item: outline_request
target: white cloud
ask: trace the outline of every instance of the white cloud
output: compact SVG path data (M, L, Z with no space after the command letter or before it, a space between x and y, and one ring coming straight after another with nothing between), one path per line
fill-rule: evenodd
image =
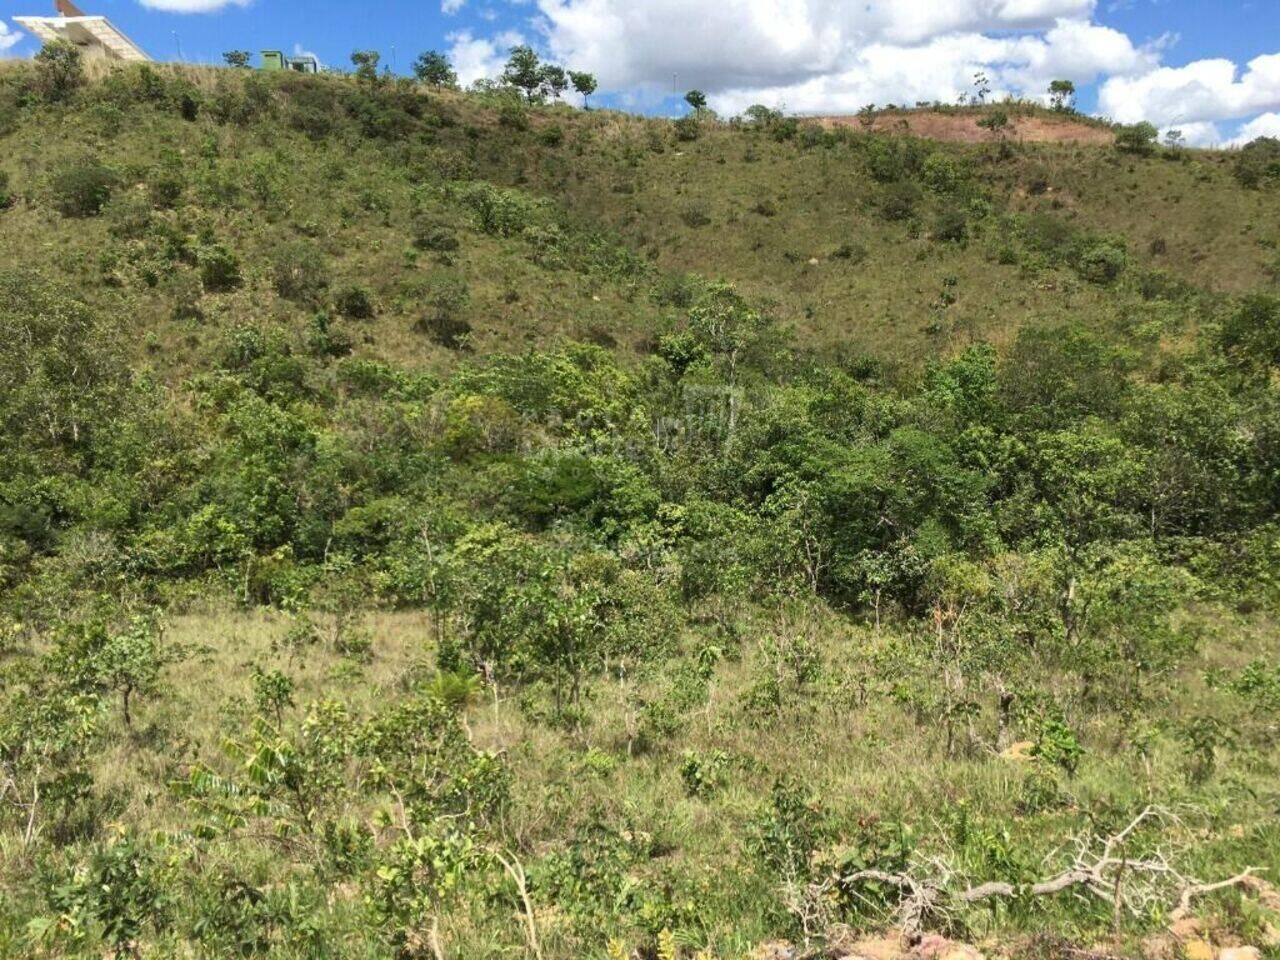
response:
M1160 136L1162 141L1167 137L1170 131L1175 130L1181 134L1183 143L1188 146L1197 147L1215 147L1223 144L1223 138L1217 124L1205 121L1175 124L1160 129Z
M1099 0L637 0L508 0L510 4L537 3L530 21L553 59L596 74L602 87L632 106L644 106L695 87L705 90L717 111L733 113L757 102L799 113L852 112L863 105L956 99L973 89L973 75L980 70L987 74L994 94L1047 99L1046 88L1052 79L1070 79L1082 88L1099 82L1099 113L1123 122L1150 120L1163 129L1180 128L1190 143L1223 143L1222 124L1280 110L1280 53L1255 59L1242 70L1228 60L1206 60L1180 67L1162 67L1162 57L1173 43L1169 34L1145 45L1094 20ZM454 58L464 82L499 73L507 42L462 32L452 37ZM447 9L459 7L467 0L441 0Z
M1104 114L1126 123L1148 120L1159 125L1179 124L1247 117L1258 113L1280 109L1280 53L1254 58L1242 73L1232 61L1224 59L1201 60L1181 67L1163 67L1135 77L1112 77L1103 84L1099 97L1099 109Z
M872 46L915 47L947 36L970 36L997 31L1054 29L1059 20L1078 21L1091 15L1095 0L904 0L874 4L842 0L599 0L537 0L549 47L556 58L596 73L610 88L647 87L658 89L700 87L709 91L786 86L828 76L855 66L861 52Z
M1090 22L1097 0L907 0L874 4L839 0L542 0L538 25L554 58L597 74L604 88L659 96L697 87L706 90L719 111L736 111L756 101L801 112L848 112L868 103L952 100L972 88L973 73L985 69L997 93L1042 97L1050 79L1067 78L1082 86L1104 75L1143 73L1159 65L1158 49L1137 47L1125 34Z
M253 0L139 0L142 6L159 11L182 14L209 13L217 12L228 6L248 6Z
M1230 146L1243 146L1261 137L1267 137L1280 138L1280 112L1267 112L1242 125L1235 138L1228 142Z
M453 15L460 11L466 4L466 0L441 0L441 12L447 15Z
M22 39L22 34L8 26L4 21L0 21L0 54L4 54Z
M479 79L494 78L501 74L510 48L525 42L519 33L508 31L491 38L479 38L465 30L450 34L447 38L450 42L449 57L462 85L467 86Z

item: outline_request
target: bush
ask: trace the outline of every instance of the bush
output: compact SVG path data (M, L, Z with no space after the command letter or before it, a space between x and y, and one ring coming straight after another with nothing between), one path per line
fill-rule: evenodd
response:
M879 203L879 213L885 220L893 222L911 219L921 198L921 191L915 184L908 182L891 183L882 191Z
M9 208L13 203L15 198L11 190L10 181L10 177L7 171L0 170L0 211Z
M688 205L681 213L681 218L685 225L691 228L698 228L709 225L712 221L705 203L698 202Z
M699 121L695 115L691 114L674 120L673 127L677 140L681 142L689 142L696 141L700 135L701 129Z
M84 84L82 54L79 48L67 41L57 40L44 45L35 58L37 80L41 95L48 101L60 101L68 99Z
M529 125L528 110L526 106L518 100L505 100L499 107L498 117L500 125L506 128L522 132L528 130Z
M458 315L469 299L469 292L464 282L454 277L444 276L434 282L425 297L429 308L416 323L416 329L425 334L435 343L449 349L460 349L464 347L472 328L469 323Z
M1149 155L1154 151L1158 135L1158 129L1150 123L1144 122L1116 128L1116 147L1125 152L1143 155Z
M201 282L205 290L211 292L223 292L240 286L242 279L239 259L233 251L221 243L214 243L202 249L199 255L199 266Z
M164 167L153 174L148 180L147 187L152 204L157 208L170 209L178 205L186 188L186 182L180 170L173 167Z
M854 265L860 264L865 261L868 255L867 247L859 243L851 243L847 242L842 244L832 252L831 257L835 259L848 261Z
M1077 270L1084 279L1100 284L1108 284L1117 280L1127 265L1127 254L1123 247L1113 242L1102 242L1087 248L1080 256L1077 263Z
M799 121L793 117L788 117L770 125L769 135L777 142L782 143L794 140L799 130Z
M920 171L927 157L927 148L919 141L913 138L888 137L876 135L865 140L864 158L869 174L878 182L887 183L911 177Z
M502 189L487 183L479 182L468 185L461 193L459 199L474 212L479 229L488 234L507 237L520 235L529 227L545 219L546 202L514 189Z
M96 161L86 161L65 168L54 176L49 185L54 205L64 216L81 218L97 216L109 200L117 184L116 174L109 168Z
M111 235L118 238L137 240L145 236L151 224L153 212L149 198L140 192L131 190L114 196L103 212L108 222Z
M292 301L304 303L318 303L324 290L328 288L328 280L321 251L312 244L304 241L297 241L278 247L272 258L272 273L274 289L279 296Z
M374 315L374 306L372 297L367 289L359 285L351 285L340 290L335 298L335 308L340 315L349 319L371 319Z
M936 152L929 155L922 168L922 178L926 186L935 193L950 194L957 192L970 178L970 172L966 164L961 160L941 152Z
M948 206L939 211L936 215L932 230L933 239L939 242L962 243L968 238L968 221L965 212L960 208L953 206Z
M433 343L451 350L457 350L464 347L472 330L471 325L465 320L449 312L433 310L420 317L416 324L416 328L427 336Z
M459 240L453 229L432 217L420 215L414 218L412 226L412 238L414 246L422 250L438 252L452 252L459 248Z
M1256 189L1267 184L1280 183L1280 139L1269 137L1262 137L1251 142L1242 149L1236 159L1234 173L1240 184L1248 189Z

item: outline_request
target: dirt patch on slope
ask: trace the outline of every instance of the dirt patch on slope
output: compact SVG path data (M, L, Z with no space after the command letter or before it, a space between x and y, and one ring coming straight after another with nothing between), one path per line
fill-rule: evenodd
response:
M921 110L878 114L870 125L871 130L881 133L898 133L939 140L972 143L990 142L992 134L977 125L983 114L972 112L947 113ZM1115 135L1110 129L1081 122L1070 118L1039 115L1025 116L1010 115L1010 125L1006 134L1011 141L1095 145L1112 145ZM813 118L825 128L844 127L868 129L861 118L854 116L828 116Z

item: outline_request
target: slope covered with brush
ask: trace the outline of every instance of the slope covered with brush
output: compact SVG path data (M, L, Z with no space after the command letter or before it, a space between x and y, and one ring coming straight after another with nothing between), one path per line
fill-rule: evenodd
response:
M136 66L80 84L25 63L0 70L0 877L0 954L19 956L497 957L739 957L781 939L796 953L846 955L858 936L887 928L983 943L988 953L1071 957L1181 948L1164 927L1180 903L1218 947L1275 938L1277 894L1246 870L1280 866L1276 604L1280 601L1280 302L1274 289L1280 170L1270 143L1236 155L1012 142L941 143L754 112L750 121L664 120L529 104L502 88L467 94L387 80Z

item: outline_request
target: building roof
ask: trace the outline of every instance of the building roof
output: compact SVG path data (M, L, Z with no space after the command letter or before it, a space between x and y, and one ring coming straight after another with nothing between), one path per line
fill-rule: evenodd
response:
M46 43L56 40L66 40L78 46L98 45L104 48L110 56L123 61L147 61L151 59L144 51L117 28L104 16L49 17L29 16L17 16L12 19Z

